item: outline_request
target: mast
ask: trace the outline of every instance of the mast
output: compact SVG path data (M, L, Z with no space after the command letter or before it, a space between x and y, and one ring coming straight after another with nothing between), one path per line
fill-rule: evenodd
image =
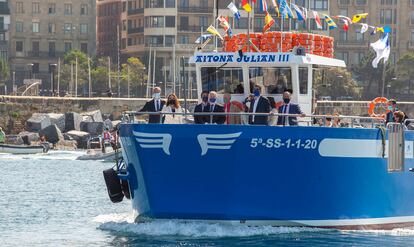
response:
M150 44L149 54L148 71L147 78L147 82L146 97L149 98L149 90L150 86L151 72L151 61L152 55L151 57L152 49L151 45Z
M117 71L118 76L117 80L117 84L118 90L117 88L118 94L118 98L120 98L120 28L118 24L117 26L117 54L118 58Z

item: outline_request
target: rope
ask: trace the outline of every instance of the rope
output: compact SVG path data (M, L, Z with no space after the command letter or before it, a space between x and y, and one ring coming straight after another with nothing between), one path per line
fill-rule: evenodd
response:
M383 126L378 126L376 127L380 130L382 142L382 158L386 157L385 156L385 150L386 142L385 138L386 134L386 128Z

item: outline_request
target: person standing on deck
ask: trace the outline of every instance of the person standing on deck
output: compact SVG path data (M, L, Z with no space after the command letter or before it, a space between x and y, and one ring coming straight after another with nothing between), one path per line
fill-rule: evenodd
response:
M223 100L224 104L223 106L226 113L239 113L243 111L243 104L237 101L231 101L231 96L229 93L225 93L223 96ZM226 124L241 124L241 116L239 115L226 115Z
M215 91L211 91L209 94L209 112L216 113L224 113L224 107L217 103L217 94ZM226 119L227 118L223 115L210 115L209 118L209 123L222 124L224 124Z
M201 94L201 96L202 102L195 107L194 112L194 113L198 113L209 112L210 106L208 101L209 99L209 95L208 91L203 91ZM205 115L196 115L195 114L194 119L195 124L204 124L209 123L209 116Z
M279 108L278 113L281 114L299 114L304 116L303 112L301 110L299 105L294 103L291 103L291 99L292 97L290 92L286 90L283 94L283 105ZM298 125L298 121L296 116L279 116L278 119L277 125L288 126L296 126Z
M5 133L2 128L1 126L0 129L0 143L4 143L5 141L5 137L6 137Z
M262 87L260 85L256 84L253 88L253 97L251 100L250 104L249 113L270 113L271 109L271 106L269 100L265 97L261 96ZM249 124L256 125L268 125L268 116L260 116L252 115L250 116L249 117Z
M389 99L387 105L387 109L388 111L386 115L386 124L390 122L395 122L394 112L398 111L397 102L395 99Z
M140 111L141 112L161 112L165 104L165 101L161 99L161 88L159 87L154 87L153 90L153 99L147 102L144 106ZM152 123L156 124L157 123L161 123L161 115L151 114L150 113L148 123Z

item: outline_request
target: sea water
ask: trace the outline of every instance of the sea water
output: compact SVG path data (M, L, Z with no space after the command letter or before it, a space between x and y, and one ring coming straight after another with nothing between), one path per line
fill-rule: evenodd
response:
M397 229L389 231L344 231L310 228L288 227L257 227L235 226L194 222L183 223L174 221L156 221L138 224L134 224L130 203L127 199L118 204L112 204L108 197L102 174L103 169L111 168L112 164L95 161L77 161L76 158L85 153L79 152L66 152L62 151L41 155L21 156L0 154L0 168L2 172L0 179L0 246L120 246L414 246L414 228Z

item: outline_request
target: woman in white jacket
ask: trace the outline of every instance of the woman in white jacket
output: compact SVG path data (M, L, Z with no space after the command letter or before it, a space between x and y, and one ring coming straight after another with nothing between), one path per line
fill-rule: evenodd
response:
M167 98L167 102L164 106L162 110L163 113L179 113L179 115L173 114L165 114L164 116L165 118L164 123L167 124L180 124L184 123L184 117L182 114L185 110L181 107L179 101L177 97L174 93L170 94L169 94Z

